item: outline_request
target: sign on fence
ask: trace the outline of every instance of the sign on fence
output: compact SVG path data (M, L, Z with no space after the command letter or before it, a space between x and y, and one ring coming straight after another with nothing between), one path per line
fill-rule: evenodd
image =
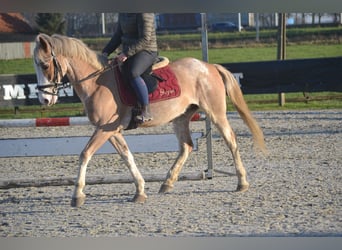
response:
M242 74L240 81L242 92L246 94L293 92L309 92L332 91L342 92L342 57L336 57L332 58L302 59L258 62L241 63L221 64L232 72L241 72Z
M37 85L37 80L35 74L29 74L27 75L0 75L0 106L7 106L30 105L36 105L40 104L37 96L38 90L36 89ZM73 88L69 87L64 90L60 91L59 95L59 99L61 103L71 103L80 102L80 100L76 94L74 94Z
M342 92L342 57L337 57L333 58L302 59L292 60L272 61L260 62L238 63L221 64L232 72L239 83L244 94L252 94L290 92L306 92L335 91ZM36 77L33 73L28 75L0 75L0 106L11 106L40 104L37 98ZM80 102L79 98L74 93L72 88L68 88L64 91L60 91L60 95L59 99L61 103L69 103Z

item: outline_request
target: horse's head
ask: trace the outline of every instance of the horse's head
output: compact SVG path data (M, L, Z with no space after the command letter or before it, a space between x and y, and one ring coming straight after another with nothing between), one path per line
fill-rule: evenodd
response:
M58 90L62 79L66 73L66 66L65 59L60 55L56 55L53 46L53 38L47 35L43 34L39 34L36 38L36 44L33 57L34 61L34 65L37 78L38 84L37 88L39 92L38 95L40 103L47 105L53 105L57 102L58 96Z

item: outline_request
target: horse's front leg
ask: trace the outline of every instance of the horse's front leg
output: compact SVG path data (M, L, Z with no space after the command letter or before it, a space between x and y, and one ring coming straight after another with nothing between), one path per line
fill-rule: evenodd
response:
M85 184L86 171L88 163L93 155L108 139L112 134L112 132L104 131L101 129L97 129L92 136L85 147L80 155L79 160L79 168L77 178L75 182L75 187L74 192L72 196L71 206L75 207L79 207L83 205L85 201L86 196L83 191Z
M135 163L134 158L122 134L120 133L115 133L109 140L111 143L115 148L128 167L131 174L134 180L134 181L136 188L136 193L133 199L133 202L141 203L145 202L147 196L144 189L145 182L140 172Z

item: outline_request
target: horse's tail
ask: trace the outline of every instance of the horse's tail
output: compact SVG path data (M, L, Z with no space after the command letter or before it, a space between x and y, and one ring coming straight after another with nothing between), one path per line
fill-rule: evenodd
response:
M265 145L264 136L262 131L258 124L252 115L245 101L239 85L232 73L230 72L222 66L214 63L214 65L220 74L225 85L227 95L229 96L234 106L245 123L249 128L252 134L254 140L254 144L265 154L268 152Z

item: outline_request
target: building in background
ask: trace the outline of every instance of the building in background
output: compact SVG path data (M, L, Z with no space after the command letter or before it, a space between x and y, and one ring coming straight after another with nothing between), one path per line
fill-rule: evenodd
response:
M0 13L0 43L12 42L21 41L19 42L25 41L29 41L33 39L35 32L33 28L32 28L30 24L21 13ZM2 51L3 54L7 51Z
M186 29L191 30L195 30L201 27L201 17L200 13L180 13L172 14L164 13L160 13L156 15L156 21L157 29L158 31L173 30L182 30Z
M69 36L82 37L90 37L111 36L115 29L118 17L118 13L66 13L64 17L67 24L67 30L66 34ZM199 13L156 13L156 21L157 31L162 32L166 31L183 33L188 32L197 32L201 26L201 18ZM287 25L299 25L327 24L332 24L341 25L341 13L287 13ZM258 17L258 23L260 28L270 28L278 26L277 13L259 13L258 15L255 13L240 13L241 26L247 29L254 30L257 22L256 18ZM207 13L207 23L210 28L213 23L222 22L231 22L238 26L239 21L239 17L238 13ZM36 26L35 21L35 15L38 13L14 13L21 15L26 23L35 30ZM5 25L0 23L0 27ZM4 15L9 15L5 13Z

